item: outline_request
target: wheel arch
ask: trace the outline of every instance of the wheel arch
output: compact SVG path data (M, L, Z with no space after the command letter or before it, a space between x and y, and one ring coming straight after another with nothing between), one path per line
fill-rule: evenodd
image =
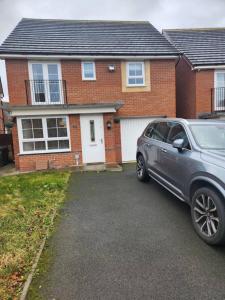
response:
M220 194L220 195L225 201L225 191L221 186L220 184L209 178L200 177L193 180L190 185L189 192L189 198L191 203L191 201L193 196L196 190L203 187L207 187L212 189L216 192Z

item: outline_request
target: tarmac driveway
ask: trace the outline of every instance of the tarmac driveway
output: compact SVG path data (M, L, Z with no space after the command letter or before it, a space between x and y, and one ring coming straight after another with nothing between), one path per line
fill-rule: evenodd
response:
M69 193L70 200L66 203L62 219L56 233L51 241L55 254L53 263L42 287L43 299L61 299L59 300L120 299L225 299L225 247L216 248L210 247L199 239L192 228L189 207L174 197L155 182L144 184L136 180L134 166L127 166L125 172L79 173L74 173L71 179Z

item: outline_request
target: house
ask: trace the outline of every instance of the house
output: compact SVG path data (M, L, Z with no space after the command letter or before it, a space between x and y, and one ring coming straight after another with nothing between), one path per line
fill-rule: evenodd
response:
M11 114L15 120L13 131L14 148L16 167L22 171L51 168L60 168L70 166L80 166L88 164L103 163L107 165L114 165L123 162L135 160L136 141L150 119L162 116L174 117L176 113L175 88L175 63L178 57L178 52L149 22L109 21L82 21L66 20L22 19L0 48L0 58L5 60L8 84Z
M210 118L224 116L225 106L225 28L201 28L197 29L179 29L163 30L164 36L180 51L181 55L180 59L176 67L176 88L177 110L177 116L187 118L197 118L195 117Z

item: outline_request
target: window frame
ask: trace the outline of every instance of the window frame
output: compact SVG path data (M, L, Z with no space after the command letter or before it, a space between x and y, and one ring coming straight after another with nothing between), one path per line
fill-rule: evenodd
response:
M30 83L30 87L32 104L35 105L49 105L60 104L64 103L64 96L62 87L60 83L60 80L62 83L62 77L61 62L59 61L47 61L43 60L43 61L30 60L29 62L28 60L28 69L29 79L33 81L34 80L33 75L32 65L35 64L41 64L42 66L43 76L45 92L47 95L47 99L50 99L50 92L49 87L46 87L47 82L46 84L45 80L48 80L49 82L48 69L48 65L57 65L58 71L59 91L60 100L58 101L54 101L36 102L35 99L35 95L33 87L31 81Z
M17 119L18 136L19 140L19 153L24 155L29 154L37 154L54 153L67 152L71 152L70 128L69 123L69 117L65 115L58 115L56 116L39 116L19 117ZM33 142L44 141L47 146L47 141L52 141L54 140L58 140L56 141L63 140L68 140L69 142L69 148L61 149L48 149L42 150L24 151L23 148L23 142ZM44 138L23 138L23 134L22 121L22 120L26 119L42 119L43 137ZM67 136L65 137L48 137L48 134L47 119L56 119L59 118L65 118L66 120Z
M172 121L166 120L168 121L154 121L150 124L149 125L146 129L144 135L147 138L157 142L162 143L169 145L173 148L173 145L172 144L168 142L168 138L172 129L171 127L170 129L167 136L165 141L161 141L148 136L145 134L149 127L151 126L155 127L153 129L157 126L158 123L163 122L175 122L180 125L181 125L185 132L187 136L190 147L190 149L186 148L184 148L186 152L187 151L192 151L193 148L191 143L189 135L184 125L181 123L177 121Z
M183 148L187 151L192 151L192 145L190 139L190 138L186 129L184 125L181 123L177 121L171 121L177 123L176 125L180 125L183 129L187 137L190 148L191 149L185 148ZM170 128L167 138L166 143L172 146L173 148L173 144L169 143L168 140L169 137L172 130L172 128Z
M83 61L81 62L82 76L82 80L85 81L95 81L96 79L96 72L95 61ZM85 63L92 63L93 67L93 77L85 77L84 67Z
M126 82L128 87L140 87L145 86L145 62L143 61L127 61L126 64ZM131 64L141 64L142 66L142 76L129 76L129 65ZM130 84L129 82L129 78L143 78L143 83L141 84Z

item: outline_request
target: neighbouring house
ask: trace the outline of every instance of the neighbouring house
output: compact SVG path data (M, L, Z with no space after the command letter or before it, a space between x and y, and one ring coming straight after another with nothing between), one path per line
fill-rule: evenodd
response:
M176 113L175 86L175 64L178 57L178 51L148 22L110 21L82 21L66 20L22 19L0 48L0 58L5 59L8 84L11 114L15 121L15 125L13 129L13 138L16 167L22 171L51 168L59 168L71 166L81 166L93 163L104 163L108 165L113 165L123 162L135 160L136 144L137 139L151 118L162 116L174 117Z
M176 88L177 110L177 116L187 118L208 118L223 117L225 110L225 28L200 28L198 29L175 29L163 30L164 35L180 52L181 56L176 68Z
M5 128L4 123L4 118L3 107L2 100L4 95L3 90L2 82L1 80L1 76L0 79L0 134L4 132Z

